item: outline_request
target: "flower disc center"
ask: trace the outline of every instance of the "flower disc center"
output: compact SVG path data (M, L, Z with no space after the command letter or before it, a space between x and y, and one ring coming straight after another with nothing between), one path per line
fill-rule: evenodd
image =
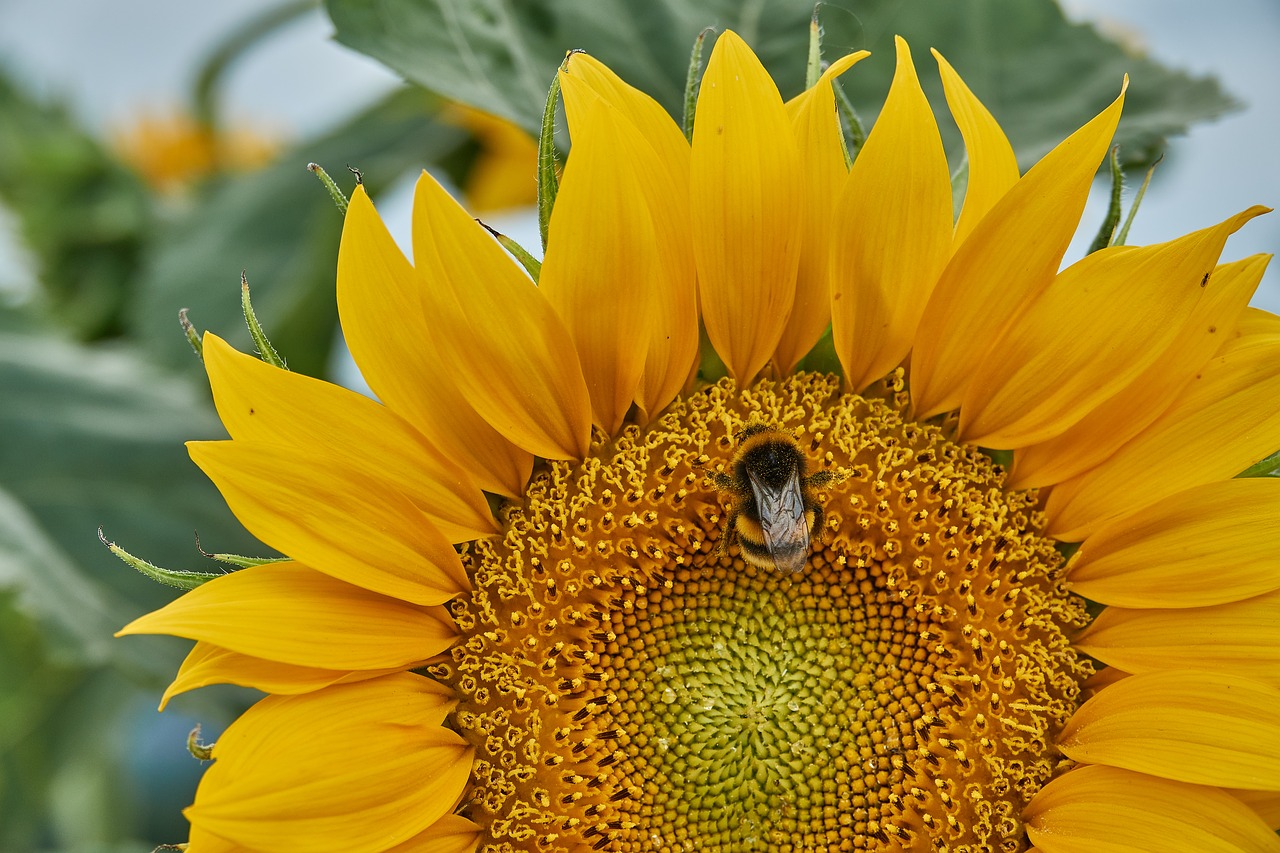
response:
M452 723L477 749L472 784L463 806L487 830L483 850L701 851L874 849L940 839L1013 851L1022 845L1021 809L1060 763L1052 736L1072 712L1089 667L1072 653L1065 631L1084 622L1083 607L1061 589L1053 544L1040 535L1033 495L1003 492L1000 473L981 453L946 440L939 428L909 421L901 391L887 385L884 401L840 394L837 378L800 375L738 392L726 381L679 402L645 432L632 427L579 464L554 463L532 479L522 505L506 509L504 538L477 542L464 553L475 591L452 605L463 638L431 674L454 687L460 698ZM793 434L812 471L836 475L813 493L826 517L801 571L793 574L757 567L722 545L733 498L713 485L733 461L736 434L753 422Z
M898 649L892 634L913 616L856 580L854 570L826 564L820 553L803 579L746 566L717 565L678 571L657 612L631 632L605 665L614 670L643 673L634 711L625 718L631 734L633 774L646 780L644 818L656 826L675 814L670 839L740 849L773 849L776 838L825 842L814 829L825 808L832 803L851 829L903 782L903 738L913 737L908 717L885 706L899 686L911 697L920 691L913 644Z

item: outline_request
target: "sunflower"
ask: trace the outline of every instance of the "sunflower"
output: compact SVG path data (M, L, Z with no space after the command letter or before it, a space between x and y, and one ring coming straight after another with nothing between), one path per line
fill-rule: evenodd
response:
M337 266L338 301L347 341L378 401L268 365L206 334L204 352L217 409L232 439L188 445L244 526L291 559L220 576L121 632L168 633L197 641L166 696L225 681L270 693L225 730L187 814L192 851L746 851L919 850L984 851L1280 851L1280 619L1280 481L1234 477L1280 447L1280 320L1246 307L1268 258L1218 263L1226 239L1262 207L1161 245L1105 248L1059 270L1122 108L1121 95L1023 175L997 122L936 53L949 108L966 141L969 182L957 219L943 144L904 41L883 111L848 167L831 83L867 54L843 56L808 90L786 103L746 43L728 31L719 37L701 83L691 143L658 105L586 54L571 54L559 74L572 140L536 285L427 174L416 185L410 265L361 189L350 200ZM764 432L799 451L809 549L798 573L741 558L741 539L761 536L760 506L727 487L746 436ZM829 330L840 374L796 370ZM728 375L711 382L699 367L701 328Z
M537 170L538 142L522 128L504 118L460 104L451 104L442 112L442 119L463 128L472 134L478 148L475 160L468 173L462 190L467 207L476 214L493 213L534 206L537 201L537 183L533 176Z
M141 114L131 125L118 129L113 136L114 145L123 161L128 165L154 189L160 192L177 193L206 177L221 171L251 171L268 163L279 147L278 142L243 128L235 128L221 133L182 110L173 110L166 113Z

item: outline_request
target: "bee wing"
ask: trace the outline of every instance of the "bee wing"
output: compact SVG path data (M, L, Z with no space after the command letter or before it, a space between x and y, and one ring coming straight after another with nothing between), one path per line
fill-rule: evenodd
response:
M790 477L781 488L773 489L759 479L754 472L748 471L748 478L759 509L760 522L766 545L777 569L794 574L802 569L806 559L810 539L799 470L794 468Z

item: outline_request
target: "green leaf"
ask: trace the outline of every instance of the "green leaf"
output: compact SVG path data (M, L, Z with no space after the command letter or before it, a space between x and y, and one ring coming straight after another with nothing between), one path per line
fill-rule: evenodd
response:
M15 611L12 595L0 591L0 813L7 817L0 825L0 850L44 849L49 843L49 794L63 748L64 724L71 701L80 697L80 688L87 677L86 671L48 652L45 640L35 625ZM115 718L106 708L95 707L96 720L109 725ZM98 829L106 829L89 820Z
M131 607L103 584L77 568L65 552L49 537L37 518L9 492L0 490L0 592L8 591L13 595L13 607L40 625L55 654L67 660L97 664L114 656L112 635L122 624L117 617L129 613Z
M433 120L439 100L417 89L403 89L384 99L323 138L299 146L266 170L224 179L209 188L207 196L162 230L143 274L140 297L133 311L133 334L161 363L185 368L192 363L188 346L174 328L174 313L185 306L202 329L213 329L244 351L252 346L242 320L239 284L242 269L253 283L254 306L278 349L293 369L313 375L323 373L336 328L335 269L342 218L306 167L315 161L335 172L345 164L362 169L368 191L374 195L416 168L454 158L443 167L455 175L469 155L467 132Z
M126 310L136 287L136 271L153 223L150 195L144 186L74 119L69 110L56 102L42 100L21 89L14 81L0 72L0 199L16 216L19 234L33 255L46 304L52 316L81 340L94 340L119 335L124 329Z
M0 592L0 816L0 850L57 853L141 853L154 845L141 839L184 839L187 831L179 809L190 803L202 768L182 750L183 737L194 721L175 707L161 718L155 712L158 689L129 682L115 668L75 666L50 651L38 628L15 610L12 596ZM183 703L188 712L196 709L215 733L245 705L244 697L216 688L200 692L201 704ZM184 644L170 638L155 638L150 650Z
M169 601L174 595L121 565L96 539L99 525L161 565L189 565L198 554L192 534L195 529L220 550L262 550L234 520L216 490L186 456L183 440L223 437L193 360L187 355L187 376L164 373L122 346L82 346L52 336L12 330L17 323L9 315L0 334L0 482L0 588L14 589L17 608L44 628L58 651L69 659L88 663L121 662L157 680L172 674L174 657L154 654L154 646L110 639L113 632L140 613Z
M419 0L326 0L339 41L382 62L411 80L446 96L511 119L537 135L546 88L568 48L584 49L607 64L625 80L657 98L677 120L681 117L689 46L707 24L737 30L754 48L788 98L803 86L813 0L700 0L655 0L643 4L619 0L531 0L517 4L493 0L424 3ZM878 113L893 71L892 35L899 32L912 43L927 91L939 115L947 115L936 72L927 72L930 45L946 55L1004 126L1025 168L1117 96L1125 72L1133 81L1117 140L1130 165L1151 160L1166 137L1237 106L1211 78L1194 78L1132 55L1088 26L1068 23L1052 0L829 0L818 5L826 55L866 48L875 54L842 80L854 104L867 120ZM958 133L946 127L949 151L958 152Z

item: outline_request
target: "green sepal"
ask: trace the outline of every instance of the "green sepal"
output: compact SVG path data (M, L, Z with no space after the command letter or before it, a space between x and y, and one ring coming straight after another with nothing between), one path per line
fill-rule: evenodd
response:
M224 553L210 553L205 555L216 561L242 568L249 568L274 563L288 562L290 558L284 557L253 557Z
M808 54L806 67L805 86L806 90L813 88L818 81L822 73L821 62L821 29L818 18L818 11L819 7L815 5L813 15L810 22L809 33Z
M841 124L840 142L846 169L851 167L854 156L865 140L865 132L855 109L836 79L832 83L837 105L837 110ZM821 78L822 70L822 53L821 44L822 32L819 16L820 5L815 5L810 24L807 67L806 65L806 90L813 88Z
M307 169L317 176L327 191L341 214L345 216L349 202L347 197L325 169L316 163L312 162L307 164Z
M512 238L495 230L480 219L474 220L479 224L491 235L523 266L535 283L539 282L541 267L541 262L516 241Z
M201 726L198 722L193 729L189 732L187 739L187 749L192 756L202 761L212 760L213 756L212 753L214 744L206 744L200 739L201 731Z
M858 114L851 101L843 89L839 80L832 80L832 86L836 97L837 109L842 121L844 151L846 163L846 167L850 167L859 150L865 142L866 132Z
M1113 244L1113 239L1116 235L1116 229L1120 221L1123 186L1123 174L1118 156L1119 146L1115 146L1111 149L1108 160L1112 182L1111 194L1107 213L1087 253L1091 254Z
M1142 202L1155 170L1162 160L1164 155L1160 155L1148 169L1141 185L1135 197L1133 204L1123 225L1111 245L1124 245L1127 239L1128 234L1137 212Z
M188 314L188 309L183 308L178 311L179 323L183 333L198 359L203 363L203 346L201 337L189 319Z
M287 370L287 366L284 360L275 349L268 339L257 318L252 306L246 272L242 271L241 276L242 293L241 291L243 315L252 339L262 360L276 367Z
M225 553L208 553L201 547L199 537L197 533L196 538L196 546L201 555L212 560L241 568L248 568L271 563L285 562L291 559L286 557L273 557L257 558Z
M702 69L702 57L705 38L714 31L714 27L706 27L696 36L691 52L686 77L683 100L682 128L687 141L692 141L696 109L696 104Z
M165 569L154 565L131 554L114 543L107 540L101 527L98 528L99 540L119 559L142 574L159 583L184 591L189 591L213 579L224 576L225 573L184 571Z
M1276 451L1267 457L1252 465L1236 476L1242 478L1280 477L1280 451Z
M558 71L553 77L544 108L538 146L538 189L537 196L539 231L544 253L547 245L550 219L558 190L558 164L554 142L554 136L556 105L560 95L560 85Z

